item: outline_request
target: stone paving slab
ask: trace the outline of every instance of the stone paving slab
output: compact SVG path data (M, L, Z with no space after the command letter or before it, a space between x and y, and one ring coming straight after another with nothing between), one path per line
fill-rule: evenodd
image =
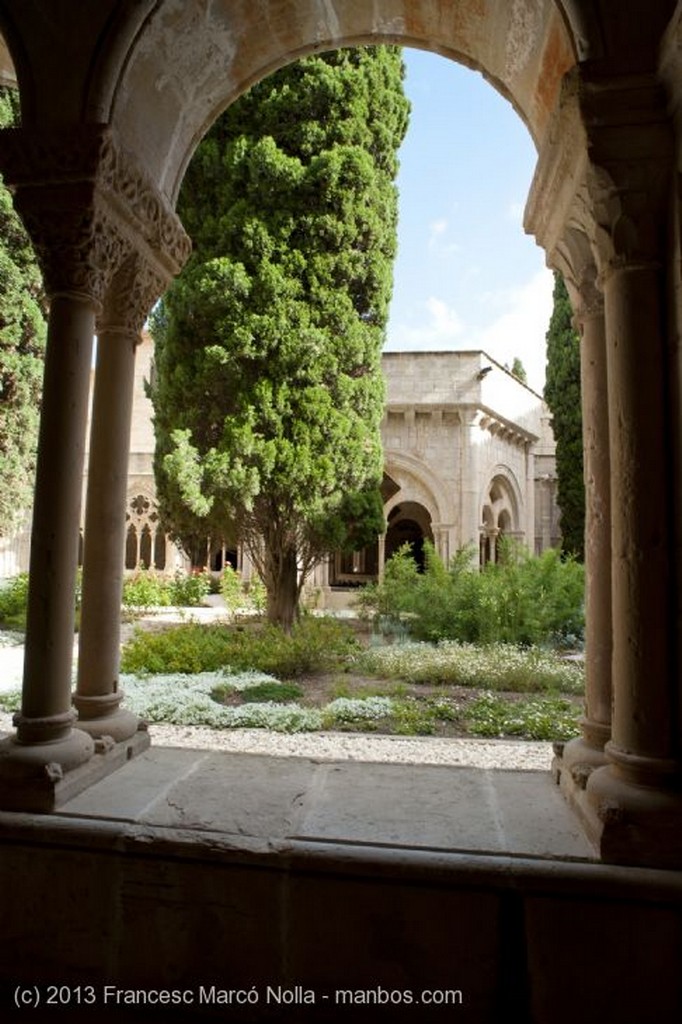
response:
M502 853L548 858L595 859L594 851L582 836L571 813L548 774L425 765L412 766L353 762L317 762L312 759L153 748L59 809L59 814L76 818L106 818L156 826L279 840L298 838L314 841L387 845L414 848Z

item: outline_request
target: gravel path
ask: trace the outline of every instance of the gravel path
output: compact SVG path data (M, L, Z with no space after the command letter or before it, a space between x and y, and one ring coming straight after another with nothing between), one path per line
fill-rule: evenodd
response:
M340 733L310 733L282 734L259 730L215 730L199 727L155 725L150 726L151 741L156 745L210 749L281 756L296 756L324 760L349 760L411 764L435 764L522 770L549 770L552 758L552 745L547 742L419 737L406 737Z

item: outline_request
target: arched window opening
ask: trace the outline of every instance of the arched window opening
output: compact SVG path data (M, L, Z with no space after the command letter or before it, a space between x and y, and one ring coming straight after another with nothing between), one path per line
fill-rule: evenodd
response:
M125 559L125 568L128 570L133 570L137 568L138 560L138 540L136 527L131 523L128 528L126 536Z

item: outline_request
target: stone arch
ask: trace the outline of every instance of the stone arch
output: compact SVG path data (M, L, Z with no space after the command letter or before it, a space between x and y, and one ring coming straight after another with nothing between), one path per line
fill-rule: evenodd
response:
M501 537L521 537L523 533L521 525L522 521L523 499L520 487L513 472L507 466L497 465L489 476L480 500L481 514L480 539L480 564L484 565L491 561L497 561L499 557L499 549L498 542Z
M174 202L185 168L198 141L218 115L249 86L281 66L309 53L358 44L391 43L431 50L477 70L514 105L537 144L544 137L550 115L558 97L562 76L575 64L575 50L569 26L553 0L493 5L464 0L453 11L450 6L421 0L386 0L372 4L321 5L315 0L267 0L256 7L218 0L209 6L156 4L143 19L142 12L109 25L101 34L108 57L88 71L88 107L115 124L123 145L132 152L144 151L151 176L170 200ZM36 104L50 106L50 98L39 97Z
M609 577L613 604L605 618L613 649L603 683L590 656L583 736L558 757L557 774L607 860L677 867L682 854L681 745L679 713L680 518L669 495L680 490L680 449L668 441L680 433L679 383L669 364L681 318L675 278L680 247L677 169L682 142L678 111L682 98L682 2L653 0L639 18L641 0L622 0L617 12L585 0L384 0L336 5L319 0L266 0L251 6L227 0L142 0L138 3L61 4L58 20L48 3L0 0L0 27L11 51L22 93L22 129L3 134L3 175L13 187L32 236L41 249L51 302L31 559L36 568L55 556L53 573L32 572L24 685L26 714L19 715L1 788L10 808L40 809L55 796L56 779L92 758L92 736L70 725L73 614L64 598L73 587L77 557L75 522L83 476L78 465L85 431L89 354L99 306L108 306L108 334L132 333L188 254L188 246L170 209L195 144L216 116L252 82L300 55L348 44L389 42L420 46L478 69L515 105L541 151L525 222L556 266L572 224L586 236L604 306L589 309L576 266L571 266L582 309L576 311L586 348L609 357L603 372L590 363L587 379L608 383L609 433L599 428L599 450L609 450L610 528L614 554L601 554L591 570ZM86 689L117 678L116 619L105 600L88 600L82 605L101 617L96 666L77 695L103 709L92 735L107 736L119 694ZM40 793L25 764L52 767ZM113 547L107 556L110 602L117 583ZM109 450L122 462L121 430ZM81 655L88 635L93 651L95 630L81 632ZM124 736L131 738L138 727L128 717ZM94 524L105 536L101 507ZM604 510L595 507L588 531Z
M385 557L387 561L394 554L407 543L410 547L412 555L420 571L424 569L425 563L425 555L424 546L425 542L435 543L432 526L433 520L427 508L418 502L414 501L408 501L395 504L387 518L387 526L385 542Z
M445 519L448 502L447 489L443 483L426 464L416 457L406 453L386 450L384 454L385 472L399 487L385 503L385 511L388 518L393 508L407 500L416 502L426 508L433 522L440 522Z

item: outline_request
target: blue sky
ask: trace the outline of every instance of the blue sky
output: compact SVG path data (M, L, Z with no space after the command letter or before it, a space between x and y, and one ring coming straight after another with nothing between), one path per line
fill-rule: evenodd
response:
M483 349L505 365L518 356L523 361L531 386L541 390L544 379L544 338L551 313L552 274L546 269L543 252L522 229L522 214L536 162L536 151L527 129L510 104L477 73L447 59L415 50L404 50L407 72L405 88L412 105L410 127L400 152L398 255L394 271L394 289L385 350Z

